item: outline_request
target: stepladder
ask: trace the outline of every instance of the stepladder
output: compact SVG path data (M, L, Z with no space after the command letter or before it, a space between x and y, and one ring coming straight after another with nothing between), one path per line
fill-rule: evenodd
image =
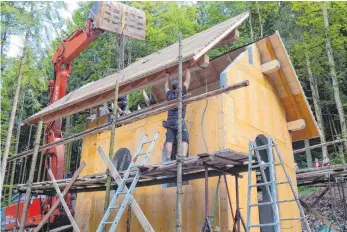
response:
M147 228L143 228L147 231L154 231L152 227L149 224L143 213L137 204L133 196L132 195L134 191L140 177L141 167L147 163L158 138L159 134L157 131L154 135L152 140L148 140L147 135L144 135L141 140L136 152L133 157L129 165L122 178L121 179L118 172L105 155L101 147L99 147L99 154L103 156L101 157L106 160L113 177L116 181L118 186L106 211L97 229L97 232L102 232L106 227L110 227L108 231L112 232L115 231L127 206L127 205L131 204L133 210L136 204L136 209L135 213L139 220L145 221L145 223L141 225L147 224ZM112 212L115 212L115 216L111 216Z
M259 146L256 141L249 141L248 178L247 221L247 232L251 231L255 228L260 228L260 231L272 232L289 231L297 231L294 227L300 228L299 224L303 223L306 232L312 232L300 202L292 181L286 168L283 158L277 145L272 137L268 137L264 143ZM284 207L288 207L288 202L291 207L296 207L300 214L300 216L294 217L281 217L280 212L285 209ZM278 191L285 185L289 186L290 192L290 199L279 200ZM258 207L259 217L259 223L255 224L251 224L252 212L255 207ZM261 194L257 194L258 202L252 202L252 189L260 190ZM295 221L293 227L282 227L281 224L285 221ZM256 183L251 183L256 181L252 177L252 171L260 172L260 178L255 178L257 179ZM279 172L285 175L278 175Z

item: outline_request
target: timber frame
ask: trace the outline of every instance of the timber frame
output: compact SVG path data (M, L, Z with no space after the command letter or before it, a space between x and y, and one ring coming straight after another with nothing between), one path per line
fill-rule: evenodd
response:
M136 187L156 185L171 183L177 183L179 164L182 168L182 178L179 182L205 178L205 196L208 188L208 178L228 174L242 178L240 173L247 172L248 166L247 161L248 157L246 153L228 149L208 153L204 153L188 158L184 158L182 162L172 161L164 164L150 165L141 167L141 178ZM290 110L287 119L287 129L294 132L305 129L305 135L317 135L318 131L311 117L309 108L302 110L303 106L299 104L283 66L283 62L276 52L276 48L272 42L280 36L276 34L271 37L255 42L262 51L262 72L276 83L282 85L286 98L282 99ZM115 87L104 89L93 100L86 98L64 105L61 110L53 110L46 114L37 114L27 120L29 122L43 121L48 122L79 112L112 100L116 101L118 97L143 88L157 84L161 84L164 80L166 73L182 76L182 68L178 67L176 61L160 69L133 80L125 80L118 78ZM206 83L207 89L211 85L212 91L192 96L180 101L171 101L157 104L117 118L110 122L65 138L57 142L43 145L36 144L35 149L26 151L15 155L7 160L14 162L18 159L26 157L48 148L63 144L67 144L93 134L102 132L111 129L113 133L117 126L126 125L150 116L161 113L176 107L174 103L187 104L251 85L248 80L225 86L220 85L218 89L214 89L216 82ZM117 187L116 181L111 179L107 173L100 173L76 178L56 180L56 186L54 181L46 181L17 185L17 192L22 193L32 194L55 195L59 190L67 189L71 192L89 192L109 190ZM204 72L208 66L211 72L219 74L209 63L212 63L206 53L211 49L224 44L233 42L238 36L239 23L227 29L212 42L191 57L181 59L180 66L184 63L189 66L195 72ZM245 48L232 54L225 54L227 62L233 61ZM302 183L312 182L303 176ZM248 14L244 14L241 21L247 18ZM203 84L204 79L197 79L198 82ZM305 98L301 103L305 106L307 103ZM110 140L114 142L114 133ZM207 207L208 203L205 197L205 206ZM115 151L110 148L110 155ZM158 90L157 99L161 95ZM302 88L297 91L302 93ZM28 204L28 196L25 203ZM230 196L228 192L229 200L231 202ZM277 41L277 45L282 43ZM200 90L196 87L195 91Z

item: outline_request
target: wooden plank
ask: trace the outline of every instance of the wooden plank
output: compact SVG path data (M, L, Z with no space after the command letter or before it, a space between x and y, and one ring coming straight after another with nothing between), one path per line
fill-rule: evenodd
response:
M305 148L301 149L294 150L293 153L296 154L304 152L307 150L310 150L318 148L325 146L327 146L331 145L345 142L347 140L341 139L337 140L336 140L328 142L315 145Z
M262 73L264 73L266 75L271 74L277 72L280 68L280 64L278 60L272 60L272 61L262 64L261 67Z
M327 218L322 215L317 211L312 208L306 203L302 200L300 198L300 202L303 207L312 215L318 219L328 227L330 227L330 222ZM339 230L336 226L332 225L331 226L331 230L335 232L338 232Z
M304 129L306 126L305 120L303 119L299 119L294 121L288 122L287 121L287 125L288 131L296 131Z
M236 172L231 170L244 170L239 167L245 167L248 165L228 165L224 163L227 158L233 157L233 153L239 154L235 151L229 150L228 152L225 150L222 151L218 151L213 154L202 153L196 156L193 156L185 159L183 167L185 177L186 176L199 176L198 171L204 169L204 162L210 163L226 172ZM158 180L161 183L165 183L167 177L169 172L175 175L175 171L177 166L175 161L170 161L169 163L153 165L144 166L141 171L141 179L138 185L140 186L144 186L148 183L156 183ZM91 189L97 187L104 188L106 181L106 175L103 173L98 173L96 174L83 176L78 178L74 183L71 189L73 191L77 189L82 190L78 192L83 192L83 189ZM33 192L38 191L45 191L47 192L52 191L52 181L47 181L45 182L37 182L32 185ZM62 180L57 180L57 184L60 189L64 188L69 183L69 179L64 179ZM25 191L27 187L26 185L17 185L17 190L21 192ZM220 155L224 154L226 156L216 160L211 160L211 156L212 157L216 156L214 154ZM112 186L116 186L117 184L114 180L111 184ZM119 173L119 175L123 176L123 173ZM227 163L231 163L228 160ZM220 161L222 158L223 162ZM230 154L228 156L226 154Z
M194 60L196 60L198 59L204 54L212 48L216 46L221 40L221 38L223 38L227 36L229 34L234 30L238 28L245 19L248 18L249 14L250 13L246 13L240 20L239 22L235 24L227 30L221 34L215 39L207 46L194 56Z
M71 213L69 208L66 203L62 194L56 182L53 174L50 168L48 169L48 173L51 179L54 186L56 192L60 200L61 204L62 204L68 218L73 227L75 232L80 232L80 231Z
M139 181L136 187L140 187L156 185L171 183L176 183L176 175L171 176L166 173L156 173L157 177L152 179L147 180ZM106 181L106 177L98 183L98 184L94 183L90 185L76 185L81 183L76 181L74 186L70 190L70 192L88 192L103 191L106 189L105 185ZM201 167L197 169L190 172L184 173L183 177L183 181L187 181L199 179L204 178L205 171L201 171ZM233 174L237 174L241 172L247 172L249 166L245 165L236 165L232 167L227 167L223 168L223 172L225 172ZM33 188L33 192L37 191L41 191L45 194L50 195L52 194L53 187L49 186L42 188L42 184ZM217 170L210 170L209 173L209 177L219 176L221 172ZM26 190L26 185L22 185L18 187L18 192L22 192ZM117 183L115 181L111 182L111 186L117 187ZM63 183L60 188L65 187Z
M148 221L146 217L143 213L140 207L133 196L131 194L131 197L129 203L132 209L139 221L143 228L146 232L154 232L154 230L151 225ZM111 161L100 145L98 148L98 153L101 157L105 163L111 175L119 186L122 180L118 172L115 168ZM128 192L128 189L125 185L124 190Z
M67 226L63 226L50 230L48 231L50 232L57 232L67 230L72 228L72 225L65 225Z
M74 183L83 169L86 165L86 164L83 160L82 162L78 169L77 169L67 185L64 190L62 194L62 196L65 196L67 194ZM34 232L38 232L49 218L50 216L60 203L60 198L58 198L53 204L50 209L45 215L41 221L34 230Z
M323 197L329 190L330 189L328 185L322 192L311 205L312 207L316 205Z

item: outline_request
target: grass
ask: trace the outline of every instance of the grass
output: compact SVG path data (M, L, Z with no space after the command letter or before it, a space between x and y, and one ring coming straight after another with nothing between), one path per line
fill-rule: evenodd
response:
M300 195L303 196L307 195L320 190L320 188L318 187L311 187L303 186L299 186L298 189Z

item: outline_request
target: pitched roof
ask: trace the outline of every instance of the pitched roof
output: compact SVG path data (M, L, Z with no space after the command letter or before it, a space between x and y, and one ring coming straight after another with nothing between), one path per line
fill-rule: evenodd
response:
M46 107L26 120L26 122L36 122L40 120L51 121L61 117L70 115L112 100L114 97L113 91L116 85L118 79L120 82L120 95L124 95L135 90L139 85L143 88L165 76L158 77L159 73L167 69L178 65L178 42L170 46L143 58L130 65L123 70L96 81L88 84L68 94L56 102ZM183 61L190 61L195 62L199 60L203 55L216 46L226 41L248 16L248 12L246 12L214 26L208 29L183 40L182 43L183 44L182 55Z
M304 119L306 125L304 129L291 132L293 141L297 141L317 137L320 135L320 131L306 98L303 90L294 68L280 36L277 32L275 34L256 42L258 49L260 50L262 63L266 63L272 60L278 60L280 64L280 68L278 72L266 75L272 82L278 94L286 113L287 121L295 121L300 119Z

